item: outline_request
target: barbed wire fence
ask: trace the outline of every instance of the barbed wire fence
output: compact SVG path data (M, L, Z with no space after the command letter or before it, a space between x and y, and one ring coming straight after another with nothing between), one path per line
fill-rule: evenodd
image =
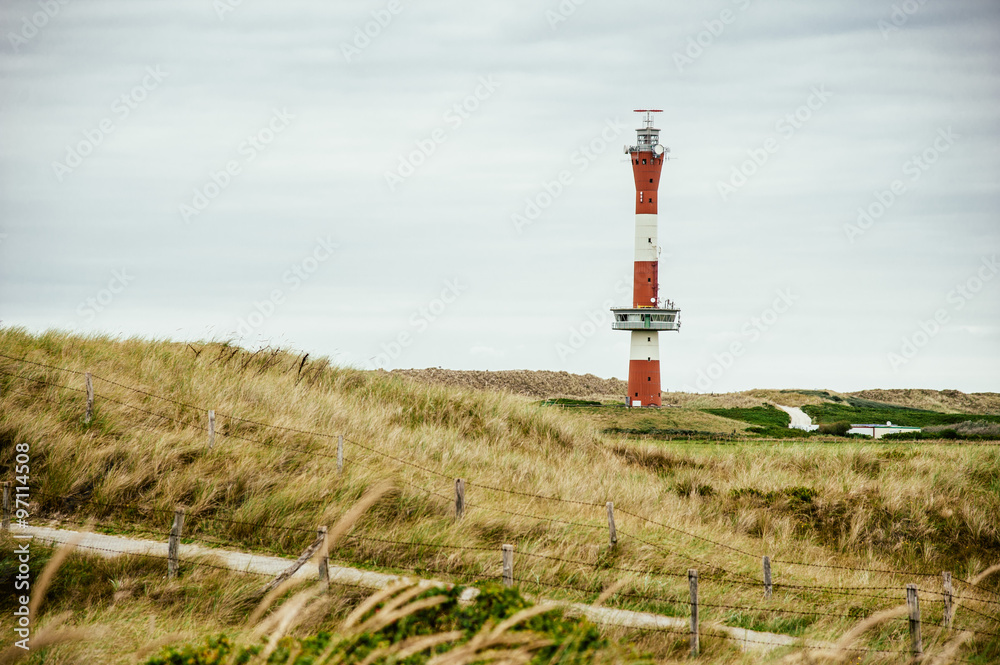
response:
M762 557L742 549L645 517L637 511L626 511L609 501L601 502L550 496L466 480L381 450L373 444L361 442L343 435L275 425L203 408L89 373L16 358L0 353L0 357L50 370L84 377L84 387L80 388L50 380L27 376L2 369L1 374L24 381L86 395L85 422L93 417L95 400L99 399L164 421L206 432L210 448L217 436L336 461L339 472L343 470L345 442L370 454L367 458L351 457L352 462L376 472L384 472L384 468L376 468L370 463L375 458L392 461L398 464L455 484L455 497L449 496L427 486L397 478L393 480L450 504L454 501L457 519L472 507L551 523L569 525L600 531L610 530L610 545L616 544L616 536L621 535L671 556L702 565L712 573L700 580L743 586L766 587L768 599L773 588L800 591L816 591L884 601L899 600L884 594L859 593L873 591L906 591L900 587L846 587L790 584L770 581L770 565L776 563L791 566L837 569L894 576L936 578L942 573L844 566ZM734 571L682 553L623 531L614 522L614 510L637 521L757 560L763 558L765 579L759 580L742 572ZM510 496L569 505L577 508L607 511L608 525L563 519L465 502L464 492L465 486ZM587 594L599 593L607 581L594 577L587 586L560 584L544 581L541 576L515 578L507 569L506 553L515 549L509 545L482 547L402 541L351 534L344 540L356 542L373 542L395 547L471 552L477 554L502 552L504 572L495 578L510 584L516 581L524 584ZM687 601L677 596L652 595L620 590L615 595L656 604L680 605L686 603L692 604L692 616L697 616L697 605L711 609L821 617L836 616L861 619L865 617L825 612L810 612L772 607L699 603L696 597L697 580L692 587L692 598ZM217 419L244 425L287 432L336 442L337 450L307 448L250 437L214 428ZM207 426L149 410L94 391L93 379L113 386L207 416ZM948 613L955 600L964 600L990 606L1000 606L1000 601L955 594L949 589L939 591L911 586L914 594L939 595L943 598L924 598L923 601L945 605L943 624L923 622L928 625L955 632L965 632L988 637L1000 637L1000 634L953 626L953 616ZM167 531L142 525L129 525L136 530L180 542L176 511L133 504L105 504L89 501L85 504L80 496L58 496L35 490L37 494L64 501L121 512L125 507L141 513L174 513L175 527ZM316 534L314 529L248 522L214 515L190 515L190 519L270 530ZM617 566L601 565L600 571L652 577L691 578L693 569L685 573ZM597 563L520 551L519 556L537 560L550 561L597 570ZM244 546L246 541L223 540L199 533L196 540L218 546ZM180 560L176 554L178 546L174 545L165 559L175 565L212 565L194 561ZM33 392L7 387L10 391L62 405L63 401ZM990 589L956 578L972 592L1000 597ZM1000 623L996 616L974 610L966 603L960 608L995 623ZM907 621L913 630L913 615L897 619ZM60 521L79 524L86 521L64 518ZM413 569L424 572L436 572L428 566ZM5 482L5 512L8 505ZM445 573L455 574L455 570L441 570ZM312 548L319 539L310 539Z

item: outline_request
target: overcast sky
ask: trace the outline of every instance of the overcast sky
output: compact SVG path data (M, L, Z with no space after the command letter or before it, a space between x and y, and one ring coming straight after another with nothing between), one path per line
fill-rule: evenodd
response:
M682 330L660 335L663 390L729 391L759 387L856 389L906 387L1000 391L1000 239L999 6L994 0L615 2L592 0L530 2L179 0L5 0L0 7L0 325L188 340L241 338L244 345L278 344L360 367L555 370L627 377L629 334L610 330L609 304L631 305L635 185L622 146L635 140L636 108L663 108L656 121L672 159L664 164L659 193L660 293L682 308Z

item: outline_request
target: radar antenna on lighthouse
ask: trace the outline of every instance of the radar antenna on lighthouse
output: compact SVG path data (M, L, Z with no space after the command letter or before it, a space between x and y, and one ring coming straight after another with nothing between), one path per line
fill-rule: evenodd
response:
M659 249L657 241L658 218L657 213L658 186L662 164L669 149L659 143L659 130L653 126L653 113L663 112L657 109L635 109L636 113L645 113L641 127L637 129L636 145L626 146L625 151L630 157L636 189L635 210L635 250L633 276L633 305L628 308L613 308L613 330L630 330L631 336L627 403L631 406L658 406L662 404L661 394L658 331L680 331L680 312L671 301L660 302L658 295L658 265Z

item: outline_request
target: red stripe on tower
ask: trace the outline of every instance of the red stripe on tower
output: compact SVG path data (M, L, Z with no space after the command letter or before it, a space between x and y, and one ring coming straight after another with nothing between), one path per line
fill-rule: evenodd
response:
M643 261L635 260L634 265L633 294L633 307L652 307L657 301L658 268L658 261Z

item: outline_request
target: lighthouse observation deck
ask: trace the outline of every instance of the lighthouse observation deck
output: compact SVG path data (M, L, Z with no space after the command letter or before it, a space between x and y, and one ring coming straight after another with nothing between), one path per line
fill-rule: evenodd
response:
M613 316L612 329L617 330L680 331L680 310L675 308L641 307L639 308L612 308Z

